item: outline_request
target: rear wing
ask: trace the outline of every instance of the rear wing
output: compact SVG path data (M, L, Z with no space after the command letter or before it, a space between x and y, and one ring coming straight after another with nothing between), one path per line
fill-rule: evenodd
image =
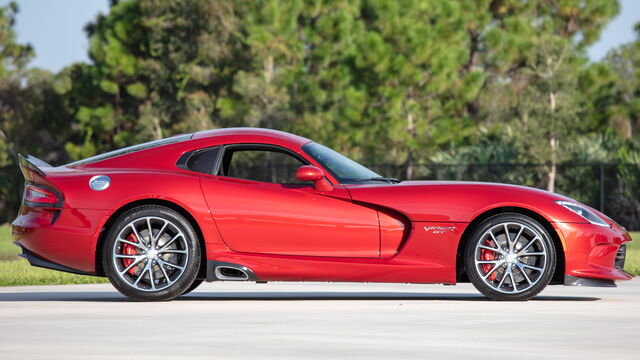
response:
M47 176L45 172L41 169L46 168L51 168L51 165L31 155L25 156L18 154L18 160L20 168L26 180L31 181L32 179L31 171L43 177Z

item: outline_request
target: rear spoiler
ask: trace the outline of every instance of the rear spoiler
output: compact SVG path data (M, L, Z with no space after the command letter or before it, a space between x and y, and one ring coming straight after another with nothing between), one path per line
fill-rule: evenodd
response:
M19 165L24 176L27 181L30 177L29 174L29 170L33 171L42 177L46 177L46 175L42 168L48 168L53 166L33 156L29 155L26 157L18 153L18 159Z

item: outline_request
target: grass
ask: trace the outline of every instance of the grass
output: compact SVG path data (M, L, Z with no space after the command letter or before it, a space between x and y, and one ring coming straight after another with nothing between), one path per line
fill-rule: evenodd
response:
M12 243L11 232L9 225L5 224L6 225L0 225L0 262L18 259L19 248Z
M14 286L37 285L81 284L98 283L108 283L107 278L90 276L78 275L57 271L40 268L31 266L26 259L16 259L18 260L0 261L0 286Z
M635 275L640 275L640 232L630 232L633 241L627 244L627 253L625 265L625 270Z
M31 266L28 261L19 257L20 248L12 244L11 234L9 225L0 225L0 286L42 285L71 284L105 283L108 282L105 278L72 274L39 268ZM625 270L635 275L640 275L640 232L632 232L631 235L634 241L628 243Z

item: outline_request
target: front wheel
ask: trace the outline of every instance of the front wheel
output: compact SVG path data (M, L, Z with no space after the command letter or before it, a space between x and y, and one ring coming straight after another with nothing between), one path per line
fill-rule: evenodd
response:
M190 223L180 214L168 208L159 206L142 206L128 211L118 218L108 232L102 255L106 275L117 290L132 299L140 301L163 301L170 300L182 294L194 283L200 264L200 249L196 234Z
M525 301L540 293L549 283L555 271L556 259L555 248L547 231L538 222L531 218L520 214L500 214L486 220L476 229L467 245L464 257L466 272L474 286L482 293L493 300L516 301Z

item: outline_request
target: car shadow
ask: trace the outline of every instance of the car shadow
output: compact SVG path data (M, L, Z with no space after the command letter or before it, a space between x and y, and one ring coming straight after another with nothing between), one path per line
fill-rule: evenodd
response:
M195 292L179 297L174 301L324 301L447 301L491 301L480 294L441 293L405 292L292 292L288 291L266 292ZM0 302L56 301L89 302L131 302L131 300L116 292L64 292L26 292L0 293ZM573 296L549 296L541 295L529 301L597 301L602 299L595 297Z
M182 301L215 300L234 301L253 301L257 300L298 301L321 300L343 300L347 301L354 300L414 300L427 301L431 300L446 301L492 301L480 294L440 293L431 293L417 292L413 293L401 292L236 292L219 293L211 292L202 292L185 295L175 300ZM538 296L530 301L597 301L602 299L593 297L560 296Z
M0 302L32 302L60 301L83 302L131 302L131 300L116 292L88 292L84 293L80 292L66 292L62 291L58 292L47 292L26 292L0 293Z

